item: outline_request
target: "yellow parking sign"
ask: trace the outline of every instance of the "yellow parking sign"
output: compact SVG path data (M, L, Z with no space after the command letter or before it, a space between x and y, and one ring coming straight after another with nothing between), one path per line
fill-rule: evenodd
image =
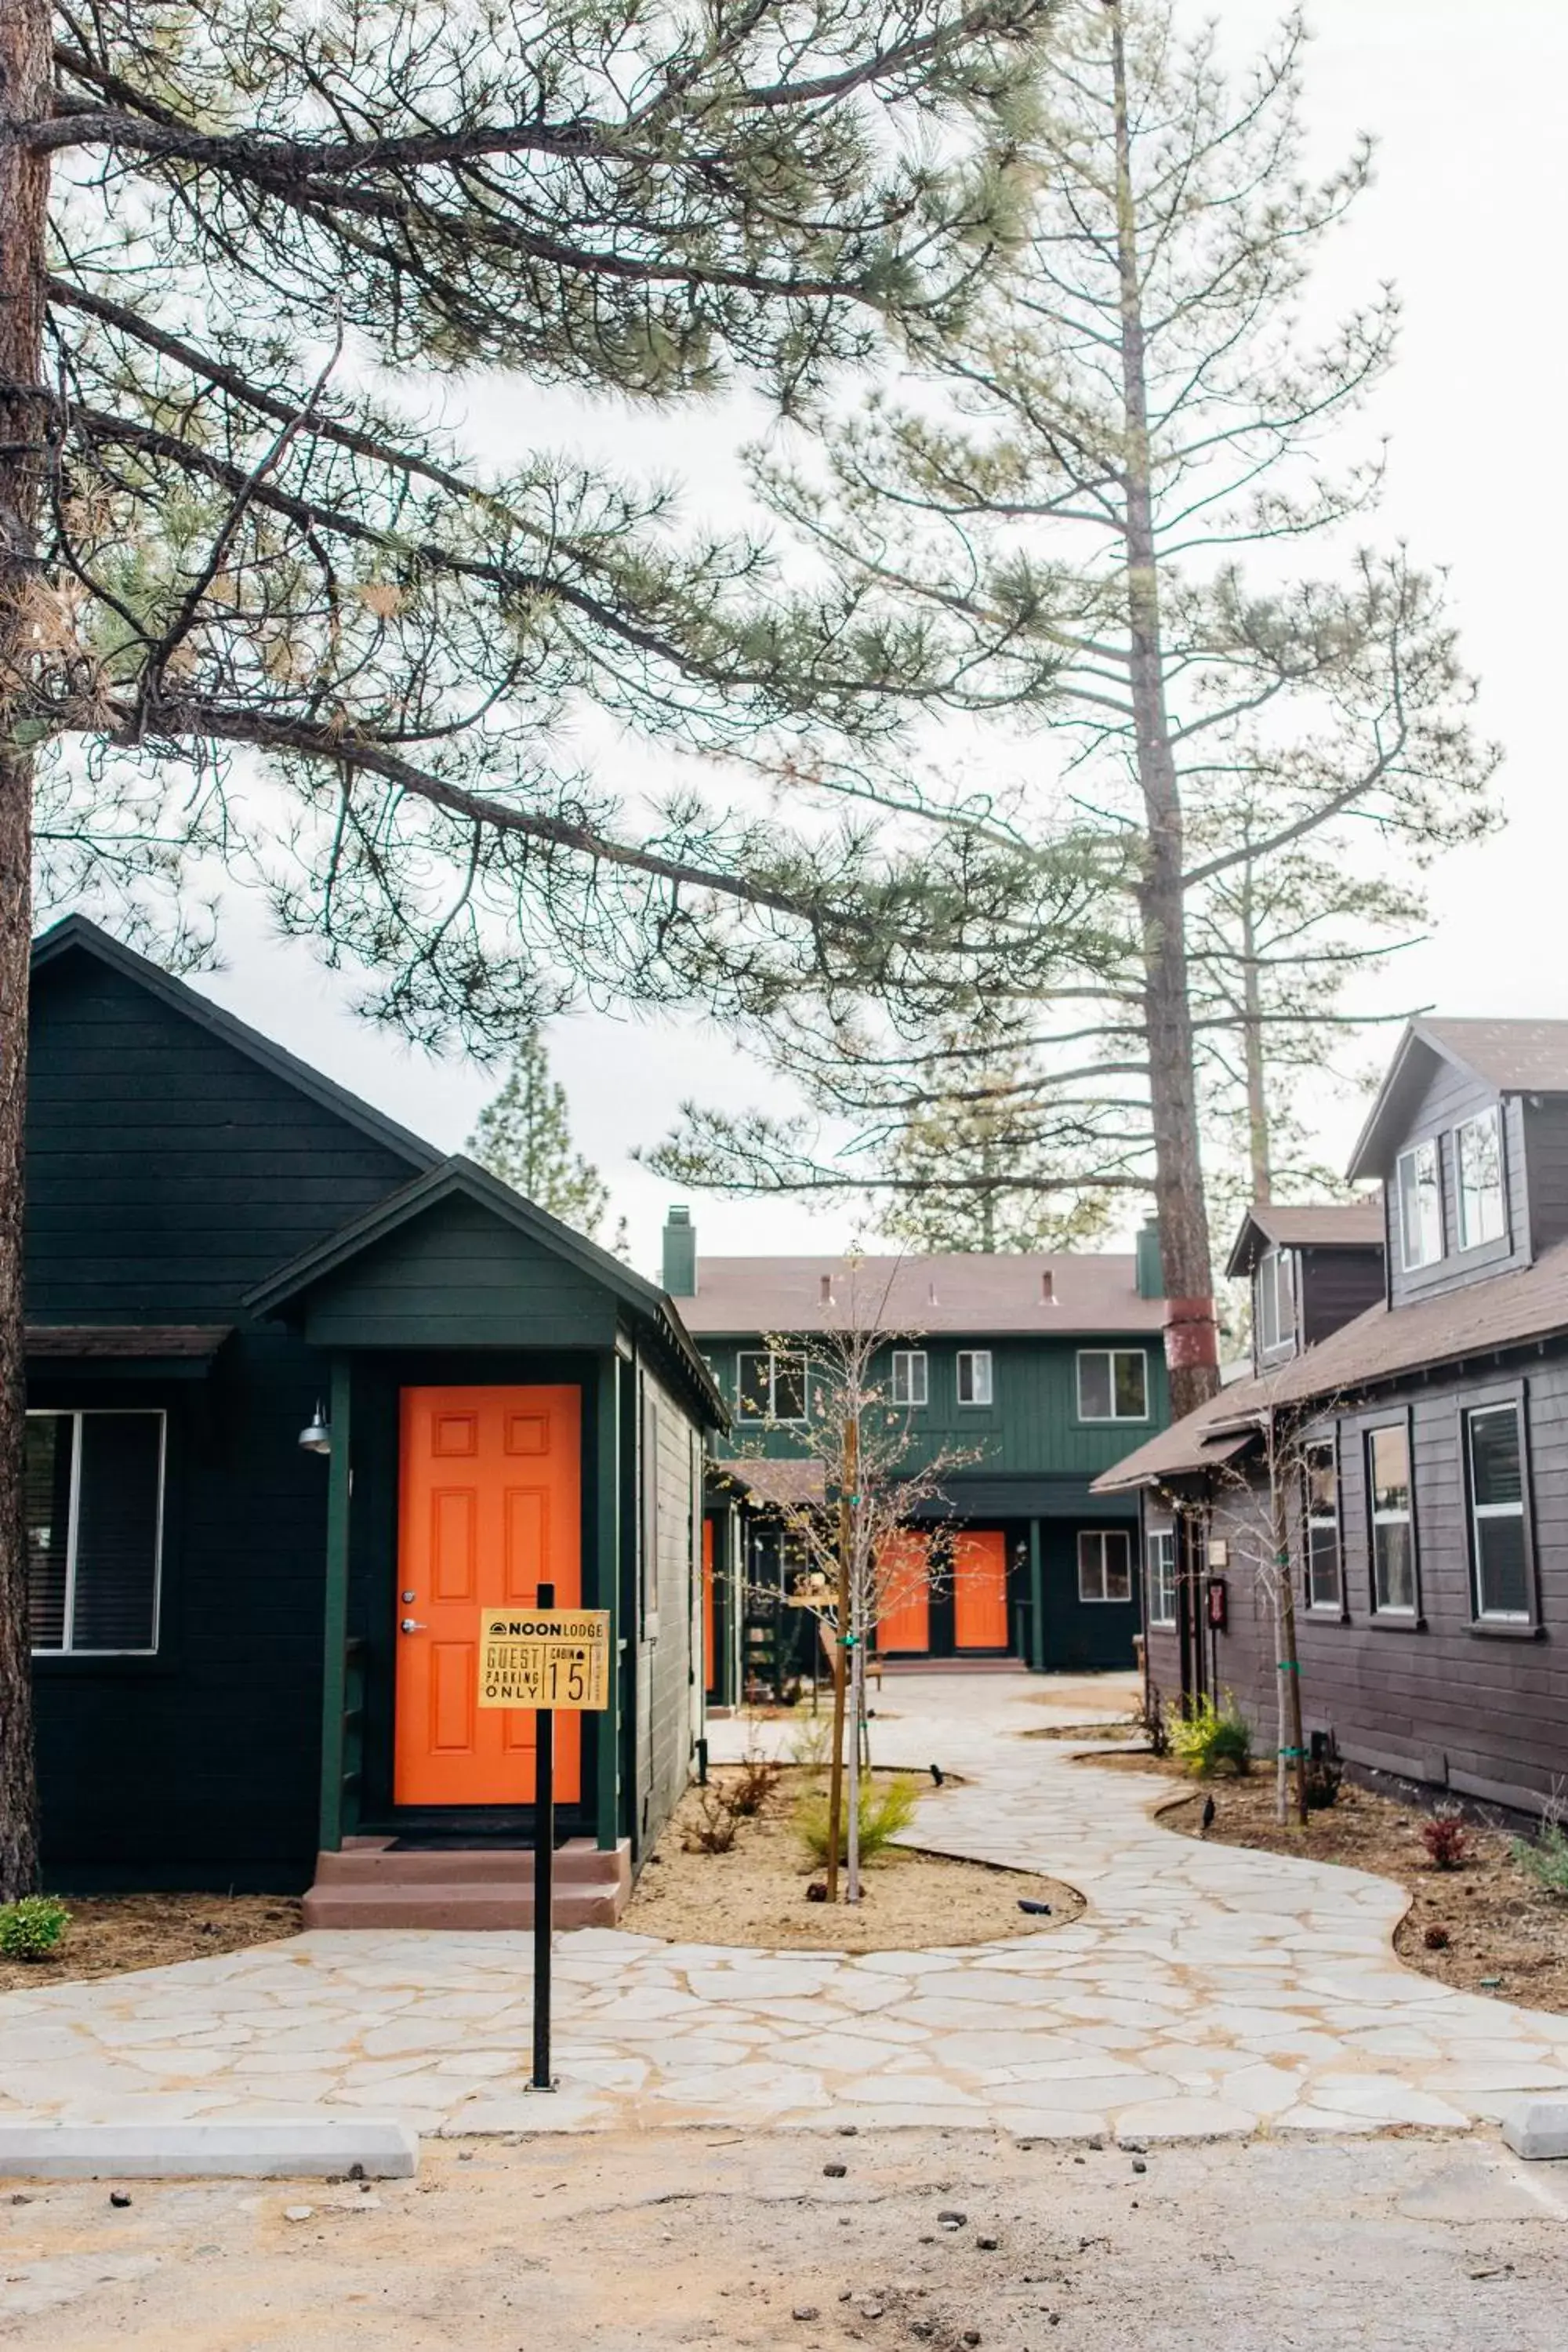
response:
M601 1711L608 1706L610 1622L608 1611L519 1610L484 1611L481 1617L478 1702L481 1707L525 1707L560 1711Z

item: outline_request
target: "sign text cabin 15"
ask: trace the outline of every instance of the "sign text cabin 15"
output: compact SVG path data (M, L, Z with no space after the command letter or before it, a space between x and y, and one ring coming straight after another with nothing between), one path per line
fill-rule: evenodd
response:
M610 1618L608 1611L509 1611L481 1612L478 1703L483 1707L526 1707L561 1711L601 1711L608 1706Z

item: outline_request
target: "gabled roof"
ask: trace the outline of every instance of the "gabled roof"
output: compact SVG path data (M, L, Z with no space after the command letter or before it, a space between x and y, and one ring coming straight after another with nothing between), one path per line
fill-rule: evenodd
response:
M1250 1275L1261 1255L1269 1247L1287 1249L1324 1248L1381 1248L1384 1242L1384 1212L1380 1202L1373 1200L1346 1203L1253 1203L1247 1211L1225 1270L1232 1277Z
M226 1011L193 988L116 940L84 916L71 914L37 939L31 954L34 973L45 972L72 953L84 953L138 986L419 1170L437 1166L442 1154L432 1145Z
M1405 1140L1411 1117L1440 1062L1461 1069L1500 1096L1568 1093L1568 1020L1438 1019L1422 1017L1409 1024L1354 1149L1347 1173L1352 1181L1385 1175L1396 1148Z
M473 1160L455 1154L375 1203L352 1222L282 1266L247 1294L243 1303L256 1314L277 1315L360 1255L442 1202L456 1198L468 1199L607 1289L664 1339L709 1408L713 1426L727 1426L728 1413L711 1375L670 1301L661 1290L618 1258L542 1210Z
M1217 1458L1214 1449L1236 1433L1255 1430L1272 1408L1320 1405L1326 1412L1352 1403L1369 1391L1422 1372L1551 1340L1568 1341L1568 1241L1546 1250L1535 1263L1436 1296L1391 1307L1381 1302L1277 1370L1232 1386L1129 1454L1094 1482L1095 1491L1115 1492L1201 1471Z
M940 1333L987 1335L1151 1334L1163 1328L1165 1302L1139 1296L1132 1254L947 1253L926 1255L700 1257L696 1295L679 1299L679 1312L689 1329L700 1335L806 1334L854 1328L914 1336Z

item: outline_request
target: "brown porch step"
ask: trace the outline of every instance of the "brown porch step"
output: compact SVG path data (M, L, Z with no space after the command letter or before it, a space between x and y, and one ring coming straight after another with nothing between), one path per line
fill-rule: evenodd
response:
M489 1930L531 1928L534 1916L533 1857L527 1849L418 1848L384 1840L355 1840L339 1853L321 1853L314 1883L304 1898L303 1923L307 1928L457 1928ZM631 1887L628 1846L605 1853L586 1839L570 1841L554 1853L552 1914L558 1929L615 1925Z

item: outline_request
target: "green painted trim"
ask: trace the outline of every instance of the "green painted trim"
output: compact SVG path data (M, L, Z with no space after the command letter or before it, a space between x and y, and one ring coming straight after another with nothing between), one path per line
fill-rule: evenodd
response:
M345 1712L346 1707L350 1517L352 1367L344 1358L333 1360L331 1381L331 1451L329 1459L322 1688L321 1770L320 1842L322 1852L341 1851L343 1832Z
M593 1605L610 1611L610 1705L595 1717L596 1843L600 1851L615 1851L619 1836L620 1675L618 1665L618 1639L621 1621L620 1580L619 1357L608 1351L598 1359L595 1422L596 1455L595 1469L596 1546L593 1570Z
M1030 1600L1030 1666L1033 1671L1043 1672L1046 1664L1045 1591L1044 1569L1040 1520L1037 1517L1029 1520L1028 1563Z

